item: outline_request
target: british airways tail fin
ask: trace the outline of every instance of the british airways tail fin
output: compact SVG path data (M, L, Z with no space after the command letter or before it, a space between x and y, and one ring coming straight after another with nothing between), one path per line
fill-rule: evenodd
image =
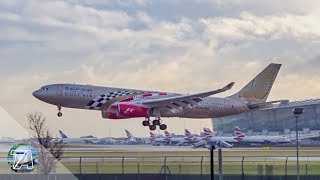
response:
M236 99L243 99L249 102L266 102L266 101L271 90L278 73L281 67L281 64L279 64L271 63L253 79L237 93L231 96L229 96L229 98Z
M193 136L189 130L187 129L185 129L185 137L193 137Z
M214 132L212 131L208 128L203 128L204 134L207 135L212 135L210 136L214 135Z
M237 135L243 134L243 132L241 128L237 126L235 126L234 129L234 134Z
M238 135L234 138L234 139L238 141L244 140L242 139L246 136L244 134L240 134Z
M126 134L128 138L133 138L134 137L126 128L125 130Z
M59 133L62 139L64 139L69 138L60 130L59 129Z
M172 138L172 135L166 130L163 132L165 133L165 137L168 138Z
M154 141L155 139L155 134L152 132L150 132L150 136L149 139L150 141Z

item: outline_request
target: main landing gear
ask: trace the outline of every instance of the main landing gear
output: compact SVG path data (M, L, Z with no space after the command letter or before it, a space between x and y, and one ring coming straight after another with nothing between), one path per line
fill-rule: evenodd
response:
M155 120L151 121L150 118L146 118L142 123L143 126L149 126L149 129L152 131L156 130L156 126L158 125L159 126L161 130L163 130L167 129L167 125L166 124L162 124L161 121L161 120L158 116Z
M58 105L58 110L59 112L57 114L58 117L61 117L63 115L61 111L61 107L59 106Z

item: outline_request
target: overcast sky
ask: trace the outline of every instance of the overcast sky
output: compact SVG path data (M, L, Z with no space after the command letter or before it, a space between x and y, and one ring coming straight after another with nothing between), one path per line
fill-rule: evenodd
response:
M113 1L91 0L1 0L0 5L0 80L1 88L0 105L22 125L26 125L26 114L36 111L42 112L48 119L48 125L54 134L60 129L72 137L91 134L102 137L109 136L125 136L124 127L138 136L148 136L148 129L141 126L141 119L131 119L120 121L102 119L99 111L93 111L70 109L63 109L64 117L56 118L56 107L40 102L30 94L43 85L53 83L78 83L186 93L198 92L216 89L232 81L237 82L233 89L218 96L227 96L237 91L272 61L284 64L268 100L285 99L295 100L320 97L320 53L320 1L276 0L257 1L253 0L164 0L160 1L138 0L117 0ZM170 118L165 120L171 132L182 133L185 127L190 129L193 133L199 133L201 126L210 126L210 120L185 120Z

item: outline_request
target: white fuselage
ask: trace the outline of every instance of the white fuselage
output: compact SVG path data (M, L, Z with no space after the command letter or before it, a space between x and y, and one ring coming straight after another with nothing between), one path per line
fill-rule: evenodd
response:
M154 138L150 138L151 145L152 144L156 146L165 145L169 145L170 143L170 139L169 139L165 137L152 137Z
M276 135L278 136L269 136L261 135L259 136L245 136L240 140L243 142L265 144L276 143L288 143L292 140L286 136Z
M204 139L209 143L216 143L220 141L224 141L230 143L236 143L239 141L235 138L237 137L229 136L231 137L225 136L214 136L208 139Z

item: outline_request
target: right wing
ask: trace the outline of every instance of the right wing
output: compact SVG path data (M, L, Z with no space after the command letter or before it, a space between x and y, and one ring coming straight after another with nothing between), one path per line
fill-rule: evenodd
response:
M148 108L163 107L168 107L171 109L175 108L179 108L182 106L190 106L202 101L201 97L202 98L206 97L223 92L229 90L233 87L234 83L235 82L232 82L220 89L206 92L188 95L182 95L164 98L147 100L140 103L143 105Z

